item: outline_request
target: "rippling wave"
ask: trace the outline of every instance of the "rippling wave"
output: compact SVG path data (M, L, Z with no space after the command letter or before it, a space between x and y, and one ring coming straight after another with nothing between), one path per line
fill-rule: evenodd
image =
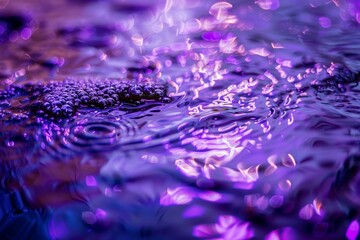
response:
M137 124L129 119L119 118L113 118L97 116L89 116L85 115L85 117L76 119L68 124L66 124L60 128L52 124L43 126L44 135L46 139L45 142L48 142L47 147L44 147L45 151L49 146L49 151L60 152L67 154L89 152L108 151L116 147L116 146L129 144L133 139L138 130ZM60 129L60 133L56 131Z

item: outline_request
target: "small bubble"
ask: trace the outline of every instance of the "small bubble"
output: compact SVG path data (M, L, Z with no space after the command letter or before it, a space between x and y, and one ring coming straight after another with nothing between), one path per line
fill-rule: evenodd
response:
M311 204L308 204L302 208L299 213L299 217L303 219L308 220L312 218L313 214L313 208Z
M280 6L279 0L259 0L255 1L255 3L256 4L261 8L264 10L275 10L279 8Z
M31 28L24 28L21 32L21 37L23 40L27 40L31 37L32 33L32 32Z
M284 197L280 195L275 195L271 197L269 201L270 206L274 208L279 208L283 203Z
M320 17L319 19L319 23L321 27L326 28L328 28L332 26L332 24L331 19L330 19L326 17Z

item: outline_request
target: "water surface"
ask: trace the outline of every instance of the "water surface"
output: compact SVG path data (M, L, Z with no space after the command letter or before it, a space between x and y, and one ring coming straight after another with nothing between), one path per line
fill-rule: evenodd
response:
M0 239L281 239L357 239L359 233L360 173L359 137L360 133L359 68L360 8L356 1L312 1L290 2L274 0L240 1L150 1L86 0L22 1L0 1L0 184Z

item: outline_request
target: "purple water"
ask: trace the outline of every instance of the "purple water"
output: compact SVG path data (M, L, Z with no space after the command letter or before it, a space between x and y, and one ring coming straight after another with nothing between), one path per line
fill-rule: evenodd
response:
M100 0L63 0L55 1L35 0L0 1L0 239L278 239L358 239L360 214L360 103L359 99L360 7L357 1L314 0L298 1L272 0L240 1L160 0L156 1Z

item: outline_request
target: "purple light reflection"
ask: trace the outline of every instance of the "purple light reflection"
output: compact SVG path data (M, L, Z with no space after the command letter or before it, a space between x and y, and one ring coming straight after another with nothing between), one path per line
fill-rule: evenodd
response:
M355 220L351 222L346 232L346 236L348 240L353 240L358 239L359 231L359 222Z
M280 229L272 231L268 234L266 235L265 240L294 240L298 239L298 235L297 237L296 234L293 230L293 229L288 227L286 228Z
M186 218L194 218L202 216L205 212L205 208L201 206L193 205L195 206L191 206L187 209L185 211L183 214L183 217Z

